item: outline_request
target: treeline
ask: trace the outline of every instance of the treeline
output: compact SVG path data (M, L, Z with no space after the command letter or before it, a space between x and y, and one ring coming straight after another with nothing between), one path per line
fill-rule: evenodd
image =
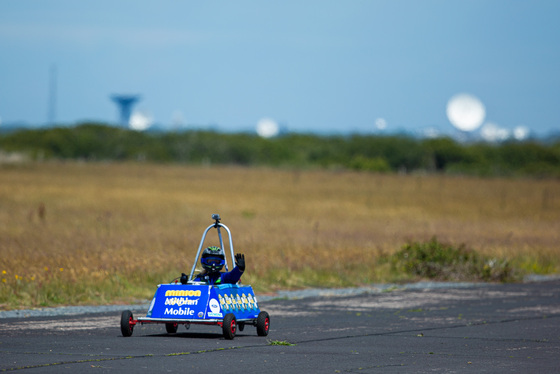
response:
M517 176L560 177L560 141L550 144L533 141L513 141L500 144L476 143L463 144L448 138L420 139L404 136L377 136L371 135L335 136L322 136L306 134L289 134L266 140L253 134L241 133L227 134L208 131L163 132L159 133L141 132L98 124L83 124L75 127L64 127L18 131L0 135L0 151L7 153L22 153L33 159L54 159L113 160L133 160L198 164L226 164L270 166L340 168L378 172L411 172L420 171L487 176Z

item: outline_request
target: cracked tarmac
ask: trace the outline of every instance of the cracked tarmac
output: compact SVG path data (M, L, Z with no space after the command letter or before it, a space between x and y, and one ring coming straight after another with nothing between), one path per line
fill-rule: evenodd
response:
M182 372L190 370L235 373L280 373L305 372L330 373L361 372L434 372L557 372L560 365L560 280L546 282L447 288L408 289L348 296L326 296L262 301L259 306L271 315L271 329L268 337L258 337L254 328L248 326L232 341L224 339L217 326L192 326L188 331L181 325L177 334L167 334L163 325L137 325L131 338L123 338L120 333L120 312L77 315L0 319L0 371L47 372L82 372L90 370L97 372Z

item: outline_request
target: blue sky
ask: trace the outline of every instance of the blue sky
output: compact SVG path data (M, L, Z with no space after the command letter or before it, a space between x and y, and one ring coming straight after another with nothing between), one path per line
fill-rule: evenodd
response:
M560 1L475 0L297 1L149 1L1 0L0 6L0 118L3 124L19 122L40 126L48 121L50 70L56 65L56 121L68 125L90 120L116 124L119 112L108 96L115 93L143 95L135 109L150 115L156 123L167 126L178 123L201 126L216 125L221 131L253 130L259 118L270 117L292 131L374 132L376 120L385 119L388 131L434 128L450 133L453 128L446 116L446 103L455 94L465 92L477 96L486 108L485 121L510 130L522 125L541 135L560 128Z

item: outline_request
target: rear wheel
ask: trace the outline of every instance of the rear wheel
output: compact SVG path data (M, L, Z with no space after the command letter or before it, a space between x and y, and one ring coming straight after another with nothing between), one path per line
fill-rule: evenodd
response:
M231 313L227 313L223 320L223 334L224 338L228 340L232 340L235 336L237 328L237 324L235 316Z
M173 334L171 333L176 333L178 328L178 323L166 323L165 325L167 333Z
M258 316L257 321L257 332L258 336L267 336L269 331L270 324L270 320L269 315L266 311L261 311Z
M133 315L131 311L130 310L126 310L122 312L121 319L121 332L124 337L128 337L132 336L133 332L134 324L132 324L133 319Z

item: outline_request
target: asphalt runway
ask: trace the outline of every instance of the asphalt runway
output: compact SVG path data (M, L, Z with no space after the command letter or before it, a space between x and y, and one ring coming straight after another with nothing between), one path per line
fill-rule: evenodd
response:
M188 331L181 325L177 334L166 335L164 325L136 326L132 337L124 338L120 332L120 314L112 313L36 318L0 319L0 371L47 372L135 373L140 372L280 373L465 372L498 372L545 373L560 372L560 280L546 282L468 287L396 290L346 297L315 297L296 300L273 300L260 303L261 309L270 312L271 326L268 337L258 337L255 328L248 326L232 340L225 340L218 326L192 326Z

